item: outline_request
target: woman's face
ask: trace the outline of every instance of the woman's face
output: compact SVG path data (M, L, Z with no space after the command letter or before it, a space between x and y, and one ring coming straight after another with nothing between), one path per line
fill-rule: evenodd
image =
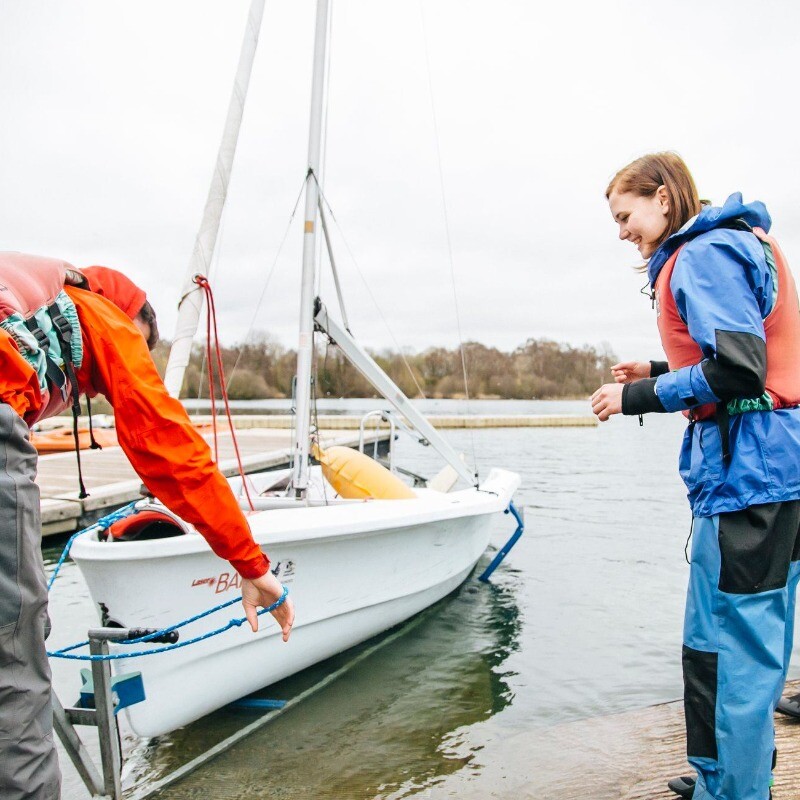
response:
M612 191L609 197L609 205L613 217L619 226L619 239L629 241L636 245L642 257L647 260L657 249L658 243L666 231L668 222L669 204L665 187L661 186L654 195L648 197L629 192Z

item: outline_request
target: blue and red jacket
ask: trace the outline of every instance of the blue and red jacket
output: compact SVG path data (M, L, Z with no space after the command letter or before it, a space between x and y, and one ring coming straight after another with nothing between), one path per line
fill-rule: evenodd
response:
M648 262L648 273L659 316L659 328L668 363L653 362L652 377L626 385L623 394L623 414L684 411L692 421L685 434L680 457L680 467L694 515L702 517L742 509L755 504L800 499L800 311L794 281L776 243L767 234L772 223L763 203L744 204L739 193L730 196L722 207L707 207L661 245Z

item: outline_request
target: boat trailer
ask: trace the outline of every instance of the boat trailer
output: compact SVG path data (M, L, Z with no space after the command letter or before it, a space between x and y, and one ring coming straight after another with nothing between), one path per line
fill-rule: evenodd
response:
M112 678L109 659L109 642L120 641L145 635L141 629L101 628L89 631L90 653L102 658L92 660L92 688L84 684L81 697L86 698L93 687L95 708L64 708L53 691L54 727L73 764L94 800L123 800L121 781L121 751L116 712L139 700L135 677L138 673ZM145 800L177 782L229 749L288 710L327 686L382 648L409 633L432 614L435 606L424 611L372 645L364 649L343 665L288 701L246 699L236 704L246 708L266 708L267 712L205 752L152 784L130 794L125 800ZM100 747L102 777L75 729L75 725L97 726Z
M56 694L52 692L53 721L55 729L74 766L93 798L100 800L122 800L121 778L122 757L116 714L124 708L145 699L140 672L112 678L109 657L109 642L116 642L152 636L151 641L174 643L178 641L178 631L171 631L155 637L156 629L96 628L88 631L90 655L94 657L91 662L91 670L82 670L83 685L78 703L75 707L64 708ZM102 777L97 768L76 730L75 725L93 726L97 728L100 750Z

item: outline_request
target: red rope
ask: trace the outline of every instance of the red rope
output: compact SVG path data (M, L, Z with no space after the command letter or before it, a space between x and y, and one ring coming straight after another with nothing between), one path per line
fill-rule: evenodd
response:
M216 367L227 419L238 466L238 470L242 480L242 486L251 510L255 510L248 486L248 480L243 467L230 408L218 335L217 318L214 297L210 284L205 276L197 275L194 280L205 292L207 303L207 337L206 350L208 365L213 432L214 436L215 455L218 461L215 395L213 382L214 362L216 360ZM213 333L213 347L212 344L212 331Z

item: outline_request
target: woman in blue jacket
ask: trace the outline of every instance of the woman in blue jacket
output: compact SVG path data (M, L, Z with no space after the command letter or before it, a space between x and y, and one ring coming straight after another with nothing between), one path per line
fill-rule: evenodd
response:
M721 207L702 206L689 170L675 153L660 153L644 156L621 169L605 192L621 239L635 244L646 264L666 362L626 362L612 368L616 383L603 385L592 397L592 408L602 422L616 413L683 412L689 420L678 463L693 513L693 542L682 651L688 758L698 776L669 782L676 794L698 800L768 800L774 763L773 713L785 681L792 644L795 590L800 571L800 310L793 277L776 242L768 234L772 220L761 202L744 204L740 194L732 194Z

